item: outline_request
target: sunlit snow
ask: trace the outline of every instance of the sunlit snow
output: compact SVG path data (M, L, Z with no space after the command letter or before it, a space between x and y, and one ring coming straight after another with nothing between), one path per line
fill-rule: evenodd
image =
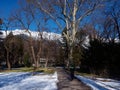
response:
M32 74L27 72L12 72L8 73L0 73L0 90L57 90L57 84L58 80L57 77L57 73L52 74L48 75L39 74L32 76Z
M101 78L94 78L96 77L92 78L85 77L78 75L76 77L81 80L81 81L89 86L94 90L120 90L120 81L115 80L111 79Z

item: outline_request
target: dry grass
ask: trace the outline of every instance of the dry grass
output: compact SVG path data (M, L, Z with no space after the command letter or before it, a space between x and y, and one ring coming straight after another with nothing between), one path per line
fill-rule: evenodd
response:
M3 72L34 72L32 71L38 72L42 72L47 74L51 74L55 72L55 69L53 68L37 68L35 71L33 67L28 67L30 68L26 67L21 67L23 68L14 68L10 70L7 70L7 69L0 71Z

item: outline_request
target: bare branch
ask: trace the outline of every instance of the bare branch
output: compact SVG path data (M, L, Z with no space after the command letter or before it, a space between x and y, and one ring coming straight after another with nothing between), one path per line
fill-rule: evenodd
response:
M63 29L61 25L54 16L45 9L43 8L40 2L37 2L40 7L40 9L50 16L56 23L62 31L62 29Z
M81 16L79 18L77 21L78 24L83 18L92 13L92 11L93 11L98 7L95 3L93 7L94 8L92 8L88 10Z

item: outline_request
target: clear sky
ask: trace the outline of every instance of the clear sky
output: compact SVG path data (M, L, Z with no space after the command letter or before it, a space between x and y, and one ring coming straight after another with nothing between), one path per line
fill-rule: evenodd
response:
M11 12L14 12L15 9L16 11L17 7L18 9L20 5L18 4L20 4L19 1L21 0L0 0L0 18L6 18L10 16ZM32 29L34 29L34 25L33 24ZM56 27L54 23L53 25L55 26L54 29ZM50 22L49 23L50 25ZM51 27L51 29L52 29L52 28Z
M22 1L22 0L0 0L0 18L7 18L8 16L10 16L11 12L14 12L14 10L16 10L17 8L19 8L19 3L17 2ZM53 28L57 28L57 25L56 24L50 21L48 22L48 27L50 29L53 31L54 31ZM91 22L91 19L90 18L85 19L85 22L89 21L88 22ZM107 6L112 5L112 3L110 4L110 3L106 4ZM120 1L118 0L118 2L120 6ZM32 29L34 29L34 25L32 26ZM115 0L116 2L117 0ZM111 0L113 2L114 0L113 1ZM82 24L82 25L84 25ZM24 1L24 0L23 0ZM98 13L97 13L98 14Z
M13 10L19 7L18 4L18 0L0 0L0 18L7 17L9 16L12 11L15 11Z

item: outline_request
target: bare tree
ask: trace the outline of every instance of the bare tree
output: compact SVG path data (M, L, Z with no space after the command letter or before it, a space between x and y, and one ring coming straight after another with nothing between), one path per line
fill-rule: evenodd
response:
M31 0L27 0L28 2L32 2L35 6L48 15L52 20L56 22L56 23L59 28L59 29L63 30L64 27L66 27L67 31L67 33L64 33L64 35L67 41L69 49L68 53L69 53L67 66L71 65L69 64L71 63L72 65L73 59L72 55L73 51L73 47L74 47L76 42L76 38L75 38L77 30L78 30L79 25L84 18L88 15L92 13L95 9L99 7L102 0L93 0L95 1L91 0L35 0L37 1ZM61 25L61 19L65 25Z
M41 46L43 37L43 33L44 29L42 27L41 22L42 24L44 23L44 19L43 17L40 18L41 13L37 11L37 10L34 6L30 4L26 4L26 5L21 7L21 9L17 12L13 14L13 17L15 21L16 24L17 22L17 26L18 26L23 29L28 33L30 38L29 39L28 41L30 46L31 54L35 65L35 69L36 69L40 66L39 65L41 50L42 47ZM31 30L31 27L34 23L34 28L35 26L34 30L38 32L36 38L33 38L32 34L30 30ZM34 46L35 44L36 42L37 44L38 45ZM37 46L37 49L35 49L36 47ZM42 18L42 21L41 19Z
M4 41L4 45L6 52L6 56L7 54L6 59L8 69L11 69L11 65L9 55L10 51L9 48L10 50L8 43L9 45L9 41ZM12 20L9 16L9 18L3 20L3 23L4 29L6 33L6 38L8 35L7 31L10 29L12 21Z
M46 43L46 47L45 47L47 51L46 53L46 57L45 68L47 69L49 62L52 62L50 64L54 62L55 58L54 54L56 54L58 53L55 53L56 45L56 41L52 40L50 40L50 36Z
M30 38L29 37L29 41L28 39L29 43L32 55L35 66L36 67L37 67L37 63L35 55L35 53L33 45L33 38L31 32L29 31L30 29L31 24L33 23L33 19L30 13L30 12L25 11L29 9L29 8L25 9L22 9L17 12L12 15L14 16L12 16L15 22L15 24L16 22L18 27L19 25L20 29L22 26L22 30L23 29L28 33Z
M119 22L120 18L120 13L119 4L120 6L119 1L115 1L112 7L111 6L111 10L107 12L105 12L107 18L108 17L107 19L109 20L109 21L108 23L106 19L107 25L109 23L109 28L110 26L115 35L115 32L119 35L114 37L118 37L120 41L120 20Z

